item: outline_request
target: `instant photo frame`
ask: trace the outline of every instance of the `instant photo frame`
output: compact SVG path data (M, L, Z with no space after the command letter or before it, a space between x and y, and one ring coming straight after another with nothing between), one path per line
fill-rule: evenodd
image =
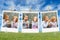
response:
M58 32L59 31L58 20L58 11L43 11L45 12L41 12L42 16L42 32Z
M2 20L3 18L2 23L1 31L6 32L18 32L19 25L18 27L19 23L19 13L21 12L16 11L12 11L4 10L3 12L3 16Z
M20 21L21 24L19 26L21 30L22 33L39 33L39 27L42 25L39 25L39 18L40 20L39 14L41 14L37 11L21 11L20 14L20 19L19 17Z

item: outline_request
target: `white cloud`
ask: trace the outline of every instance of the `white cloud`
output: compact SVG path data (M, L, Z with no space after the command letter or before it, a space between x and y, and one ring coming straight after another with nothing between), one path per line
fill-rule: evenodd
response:
M49 5L45 6L42 10L53 10L54 6L55 5Z
M30 6L20 6L20 10L30 10Z
M60 10L60 4L58 5L57 6L58 10Z
M14 10L15 8L15 6L14 1L5 1L5 3L9 6L7 6L9 10Z
M45 1L43 0L26 0L26 2L29 6L30 5L34 7L35 4L35 6L36 8L32 10L41 10L41 8L45 3ZM33 3L34 5L32 5Z
M26 0L26 4L29 4L27 5L32 4L37 4L38 0Z
M15 9L18 11L20 11L20 6L21 8L20 4L18 4Z
M36 9L34 10L40 10L40 6L42 5L36 5Z
M10 10L14 10L15 9L15 5L12 1L11 4L9 7Z
M1 16L2 12L0 9L0 14Z

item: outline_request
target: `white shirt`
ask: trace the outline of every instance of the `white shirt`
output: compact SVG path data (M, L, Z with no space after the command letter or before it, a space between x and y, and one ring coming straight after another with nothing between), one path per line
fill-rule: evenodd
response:
M38 28L38 22L36 22L32 21L32 28L34 29Z
M24 29L29 28L29 21L25 21L27 22L23 21L23 27Z
M43 28L47 28L48 24L48 22L42 21L42 24Z
M57 27L57 22L50 22L51 27Z
M12 21L11 24L12 29L13 28L17 28L18 26L18 22L16 22L16 23Z

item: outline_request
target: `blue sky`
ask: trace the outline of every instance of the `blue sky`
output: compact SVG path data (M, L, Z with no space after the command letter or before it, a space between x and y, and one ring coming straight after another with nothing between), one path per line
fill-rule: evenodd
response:
M3 10L18 10L16 11L24 10L30 10L28 9L37 10L49 10L47 9L54 10L60 10L60 1L58 0L0 0L0 11Z

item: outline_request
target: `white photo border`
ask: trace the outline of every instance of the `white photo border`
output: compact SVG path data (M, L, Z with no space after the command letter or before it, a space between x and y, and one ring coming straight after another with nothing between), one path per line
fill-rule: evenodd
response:
M39 33L39 27L38 25L38 29L34 30L36 29L23 29L21 26L22 30L21 32L24 33ZM37 13L38 15L39 11L22 11L19 13L23 13L21 14L26 13ZM22 17L23 19L23 14ZM39 17L38 20L39 22ZM23 21L21 22L23 23ZM21 25L23 26L23 24ZM39 23L38 22L38 24L39 24Z
M4 32L16 32L17 34L18 30L19 26L18 26L17 30L16 28L7 28L1 27L1 31ZM21 13L17 11L16 11L4 10L2 12L3 16L2 14L2 27L3 25L3 18L4 12L10 12L17 13ZM19 14L18 16L18 22L19 20ZM19 23L17 24L19 25Z
M58 32L59 30L59 25L58 27L58 28L53 29L55 28L48 28L44 29L42 26L42 31L43 33L48 32ZM56 12L57 16L57 23L59 24L58 21L58 11L56 10L52 11L46 11L40 12L41 14L44 13L55 12ZM47 32L47 30L48 30L48 31Z

